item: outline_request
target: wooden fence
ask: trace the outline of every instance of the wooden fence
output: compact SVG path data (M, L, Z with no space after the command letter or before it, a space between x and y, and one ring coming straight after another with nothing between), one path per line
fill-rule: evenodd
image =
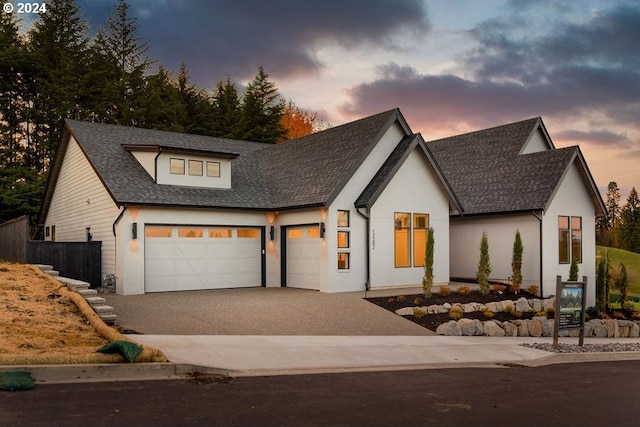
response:
M54 269L59 272L61 276L85 281L91 284L91 287L99 287L102 283L102 269L101 250L102 242L98 241L82 242L63 242L35 241L29 240L29 224L28 217L24 216L0 225L0 260L23 263L52 265Z

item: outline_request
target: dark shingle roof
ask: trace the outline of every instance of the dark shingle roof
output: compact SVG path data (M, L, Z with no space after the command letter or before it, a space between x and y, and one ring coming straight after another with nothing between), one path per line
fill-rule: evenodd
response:
M386 130L397 120L409 132L400 112L395 109L301 138L276 145L170 132L67 120L63 142L70 134L74 137L116 203L123 204L233 208L271 210L329 204L342 188ZM156 184L128 150L131 146L155 148L160 147L201 152L225 153L232 158L232 189L218 189ZM43 212L49 209L50 193L43 201ZM52 168L53 182L60 164ZM47 193L53 190L54 183L49 180Z
M428 146L436 159L460 201L465 215L472 214L499 213L545 209L550 201L569 164L574 161L579 151L577 147L572 147L535 152L528 154L519 154L525 144L537 129L546 134L540 117L430 142Z

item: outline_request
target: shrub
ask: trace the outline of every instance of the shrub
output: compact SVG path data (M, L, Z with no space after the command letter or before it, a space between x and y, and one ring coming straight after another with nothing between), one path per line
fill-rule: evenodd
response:
M480 252L480 259L478 263L478 267L477 278L480 289L481 294L485 296L489 294L490 289L489 284L489 276L492 270L491 267L489 255L488 238L486 233L484 231L481 239Z
M429 228L427 238L425 254L425 262L423 282L422 281L423 289L423 293L425 298L430 298L432 294L432 290L434 274L433 273L434 251L434 232L433 228Z
M506 286L498 284L494 284L492 288L493 292L494 292L498 294L503 294L506 288Z
M555 313L555 307L549 307L545 310L547 314L547 317L554 317Z
M626 320L626 317L624 313L620 311L615 311L613 314L614 319Z
M402 302L405 301L405 296L401 295L397 296L396 298L398 302Z
M570 267L569 276L569 281L577 281L578 279L579 268L576 260L572 260Z
M516 290L512 292L516 293L519 290L522 283L522 271L523 249L523 245L519 231L517 229L513 246L512 259L512 285Z
M503 310L505 313L512 314L514 312L515 308L515 307L511 305L508 305L504 307Z
M515 282L509 285L509 291L514 294L518 294L520 291L520 284L516 284Z
M439 295L443 297L449 296L451 293L451 289L447 286L442 285L442 286L439 287Z
M415 299L414 297L413 304L416 305L420 305L422 302L422 298L418 297L416 297Z
M464 286L460 286L457 290L457 293L462 296L464 296L469 295L469 294L471 291L470 287L465 285Z
M494 317L496 315L488 308L486 307L482 309L482 315L488 319L490 319Z
M414 308L413 312L413 316L417 318L419 318L424 317L427 313L427 311L423 309L419 308Z
M628 279L627 270L625 264L620 263L616 269L615 280L614 284L616 289L618 289L621 293L621 301L623 308L625 303L627 302L628 294Z
M539 286L535 285L530 285L526 290L528 293L534 296L537 296L539 292Z
M516 311L518 310L514 311L513 315L517 318L522 318L523 314L521 311Z
M546 311L542 311L538 312L534 315L537 316L542 317L546 317L547 313Z
M634 310L635 306L633 301L627 300L622 303L622 308L626 313L631 314Z
M463 315L464 312L462 308L458 306L454 307L449 311L449 317L454 320L456 320L460 319Z

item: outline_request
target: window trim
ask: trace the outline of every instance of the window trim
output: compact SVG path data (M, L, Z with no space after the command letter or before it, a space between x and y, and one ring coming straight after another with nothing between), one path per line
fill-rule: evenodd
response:
M350 227L350 211L348 210L337 210L337 217L336 221L337 227L342 228L346 228ZM346 221L346 225L341 225L340 222L340 213L344 213L345 215Z
M171 157L170 160L169 164L170 174L175 175L185 175L186 168L185 165L185 159L183 158L175 158ZM182 172L174 172L174 170L173 166L174 161L181 162L181 166Z
M583 230L583 218L579 216L558 215L558 263L562 265L570 264L575 260L577 264L582 264L583 260L583 246L582 242ZM563 249L566 255L566 259L562 257L562 249L563 244L567 246ZM579 227L573 228L574 220L579 221ZM566 228L561 228L561 222L563 222L566 221ZM578 235L581 238L577 239ZM563 240L563 233L565 237Z
M188 162L188 172L189 176L203 176L203 170L204 164L202 160L197 160L189 159ZM199 172L197 169L194 174L192 170L192 166L196 166L196 169L198 164L199 164Z
M350 231L348 230L338 230L337 233L337 248L340 249L349 249L350 247ZM346 236L346 246L340 246L340 236L341 234L345 236Z
M345 271L350 270L350 252L338 252L337 255L337 259L336 257L338 271ZM345 267L341 267L340 260L341 255L345 257L346 265Z
M409 212L394 212L394 268L412 268L412 232L411 234L412 226L412 214ZM398 265L398 239L397 241L398 232L402 230L407 230L407 261L408 261L407 265ZM398 225L398 215L408 215L408 227L403 227Z

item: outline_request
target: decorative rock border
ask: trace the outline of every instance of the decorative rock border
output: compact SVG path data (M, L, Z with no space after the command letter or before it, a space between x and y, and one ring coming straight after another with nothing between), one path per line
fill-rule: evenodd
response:
M461 318L439 325L435 332L439 335L454 336L468 336L553 337L554 319L548 319L544 316L536 316L531 319L518 319L505 322L494 320L483 321L476 319ZM406 307L396 310L396 314L403 316L414 315L418 312L422 314L446 314L456 307L465 313L488 310L494 313L503 312L541 312L555 308L555 298L541 299L529 299L522 297L515 301L506 300L484 304L472 302L465 304L458 303L417 307ZM593 319L585 322L585 337L615 338L640 338L640 322L616 319ZM562 330L558 332L560 337L578 337L580 330Z

